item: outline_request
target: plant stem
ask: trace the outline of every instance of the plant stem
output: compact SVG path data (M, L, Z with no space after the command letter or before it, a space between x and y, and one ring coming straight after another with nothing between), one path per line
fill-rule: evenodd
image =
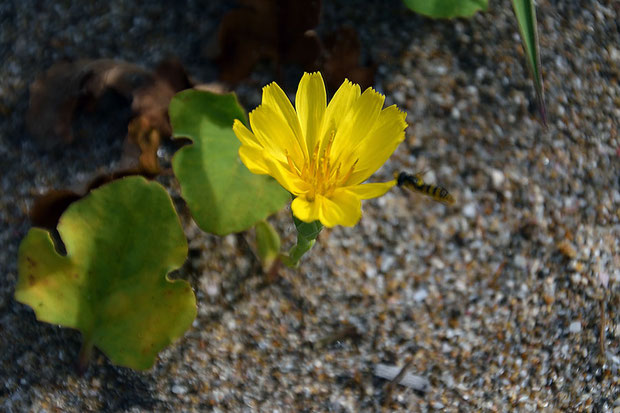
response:
M94 346L93 339L89 336L84 336L81 348L78 357L76 367L77 374L81 376L86 372L93 350Z
M297 244L293 246L289 252L288 256L284 255L280 256L283 263L290 267L295 268L299 265L299 261L303 255L307 252L312 248L316 241L315 239L309 240L302 237L298 237Z

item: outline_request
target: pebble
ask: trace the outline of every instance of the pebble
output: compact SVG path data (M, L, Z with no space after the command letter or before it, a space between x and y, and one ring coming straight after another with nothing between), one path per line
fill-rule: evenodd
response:
M497 189L501 188L501 187L504 182L505 178L503 172L497 169L491 169L491 178L493 186L493 187Z
M468 203L462 208L462 212L465 217L469 218L473 218L477 215L476 210L476 205L473 203Z
M172 393L179 395L183 395L187 393L188 392L188 388L186 386L180 385L173 385L171 389Z
M429 294L427 290L425 289L418 289L420 290L416 290L413 296L413 300L417 302L423 301L427 298Z
M575 321L570 324L568 329L570 333L577 333L581 332L582 326L581 327L581 322L577 321Z
M519 254L515 256L513 260L514 264L517 268L524 269L528 268L527 267L527 261L525 257L523 255Z

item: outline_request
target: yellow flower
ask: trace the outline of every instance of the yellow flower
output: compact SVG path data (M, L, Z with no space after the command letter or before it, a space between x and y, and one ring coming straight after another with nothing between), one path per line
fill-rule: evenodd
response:
M303 74L297 91L294 108L284 92L275 82L263 87L262 104L249 114L252 132L236 119L232 128L242 144L239 150L240 159L253 173L270 175L295 196L291 206L294 216L305 222L319 221L328 228L337 225L354 226L361 217L361 200L383 196L397 181L361 184L388 160L404 136L406 114L393 105L383 110L384 96L369 88L361 94L360 86L345 80L333 97L330 103L326 106L326 93L321 73Z

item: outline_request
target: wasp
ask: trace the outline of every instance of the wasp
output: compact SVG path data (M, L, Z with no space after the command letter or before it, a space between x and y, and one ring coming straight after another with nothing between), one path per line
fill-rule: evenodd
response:
M443 187L424 183L422 177L422 173L415 174L415 175L404 172L398 172L394 172L394 176L397 181L397 185L400 187L404 187L412 191L424 194L439 202L450 205L455 203L454 197Z

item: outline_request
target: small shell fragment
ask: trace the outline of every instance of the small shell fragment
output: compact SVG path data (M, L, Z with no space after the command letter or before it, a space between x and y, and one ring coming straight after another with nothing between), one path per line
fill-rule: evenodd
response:
M417 391L426 392L430 389L430 384L427 378L410 373L406 373L399 382L399 384L409 387ZM402 368L394 365L387 365L382 363L375 365L374 374L377 376L387 380L393 380L400 372Z

